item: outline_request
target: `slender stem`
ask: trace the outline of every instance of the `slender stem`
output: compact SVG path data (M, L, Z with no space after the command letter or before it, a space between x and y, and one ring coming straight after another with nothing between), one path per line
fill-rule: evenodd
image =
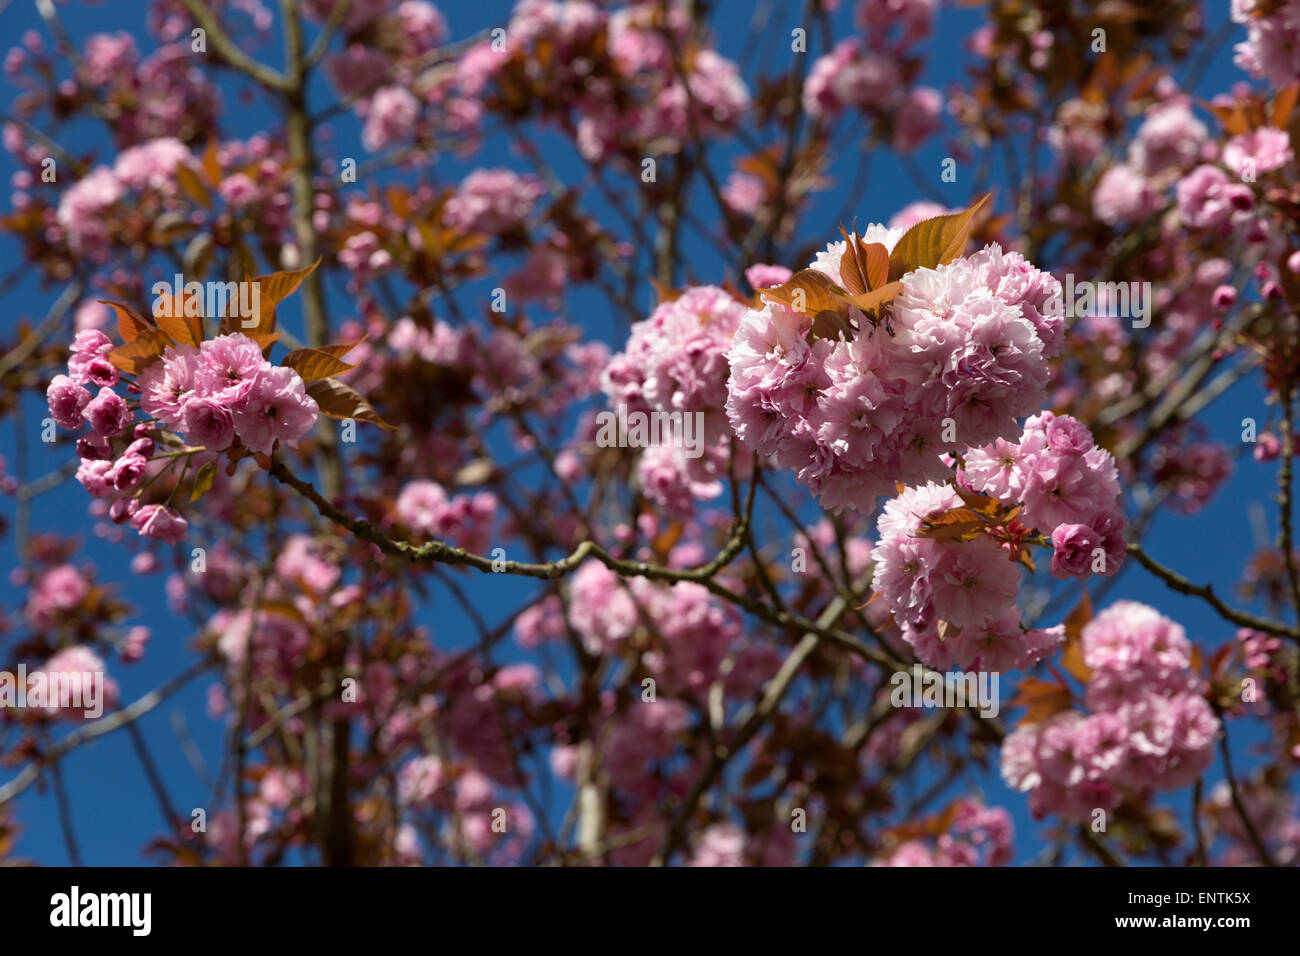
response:
M1241 626L1268 633L1300 640L1300 628L1271 621L1235 609L1227 605L1216 596L1211 585L1194 585L1182 576L1146 555L1138 543L1129 543L1128 551L1142 566L1166 583L1173 591L1202 598L1224 619Z
M1294 419L1294 387L1289 381L1282 390L1283 414L1282 459L1279 475L1280 545L1290 586L1293 610L1300 622L1300 574L1297 570L1294 549L1292 506L1292 480L1295 452Z
M1228 744L1227 723L1223 722L1223 732L1219 739L1219 746L1225 769L1225 776L1229 786L1232 803L1241 821L1249 839L1262 864L1271 867L1276 865L1269 854L1266 846L1254 823L1247 812L1233 768L1231 753Z
M203 0L180 0L199 27L203 29L207 40L219 57L232 67L247 75L269 90L285 91L289 89L289 81L285 76L272 68L251 58L238 47Z

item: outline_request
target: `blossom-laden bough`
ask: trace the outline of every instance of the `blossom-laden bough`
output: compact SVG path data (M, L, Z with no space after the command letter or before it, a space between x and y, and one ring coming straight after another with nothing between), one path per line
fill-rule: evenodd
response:
M244 280L255 291L237 301L255 304L246 315L239 313L234 296L221 300L226 308L207 316L202 287L164 294L154 306L155 325L126 302L103 300L116 313L121 345L96 328L81 331L73 342L66 375L55 376L46 392L51 414L58 426L70 430L91 429L76 440L81 461L75 476L93 498L110 500L110 517L117 523L129 522L141 535L173 544L185 540L187 521L173 506L192 468L187 501L197 502L210 488L221 457L230 475L241 459L252 456L267 471L278 444L293 448L314 427L320 413L338 419L369 421L389 428L361 394L332 377L355 368L343 360L358 342L292 349L274 366L268 359L278 339L275 310L320 262L305 269ZM216 326L215 338L205 338L205 319ZM120 384L131 398L125 399L115 390Z
M48 781L72 863L85 793L69 757L110 734L128 739L160 821L149 853L179 863L938 864L1027 862L1292 863L1300 849L1294 792L1300 587L1291 516L1300 360L1295 3L1234 3L1221 30L1187 0L1095 5L989 0L973 33L932 0L809 3L800 23L757 17L748 36L718 4L713 29L689 4L526 1L461 37L428 0L182 3L153 3L144 26L96 34L48 3L4 63L16 93L2 133L16 170L2 230L22 259L0 288L39 304L0 341L0 415L16 453L0 470L19 595L0 623L0 667L49 685L66 672L104 673L103 708L3 707L0 739L0 858ZM171 802L150 716L201 676L226 739L206 832ZM890 690L898 674L953 688L964 677L1003 678L1005 705L895 706ZM1260 498L1249 556L1235 531L1172 559L1177 521L1219 521L1231 496ZM190 663L148 689L136 664L188 636ZM26 441L38 392L49 408L47 466ZM1248 84L1211 54L1234 29ZM616 420L670 422L650 447ZM294 285L302 323L273 316Z

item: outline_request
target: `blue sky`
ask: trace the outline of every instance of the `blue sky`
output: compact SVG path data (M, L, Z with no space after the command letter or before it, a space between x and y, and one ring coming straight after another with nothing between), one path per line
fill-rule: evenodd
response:
M125 733L116 733L80 749L64 763L83 861L103 865L140 864L142 844L164 831L164 823ZM32 502L32 528L81 534L87 541L83 553L139 612L131 622L149 625L153 634L145 661L131 667L109 664L128 702L193 662L191 625L166 611L160 575L137 579L122 574L128 551L90 537L86 509L89 499L78 485L71 483ZM1220 593L1230 594L1246 560L1256 547L1249 512L1260 505L1272 521L1275 465L1261 465L1244 456L1231 482L1202 513L1184 519L1162 514L1146 542L1147 552L1199 582L1213 582ZM200 678L139 723L180 812L207 805L211 793L189 763L174 731L181 721L215 774L225 728L205 714L205 692L212 678ZM1132 568L1111 595L1148 602L1183 624L1194 640L1217 646L1235 631L1196 600L1175 595L1139 568ZM923 47L929 58L922 81L941 88L962 80L963 44L984 11L964 8L942 10L935 35ZM32 788L18 802L19 821L25 828L17 852L46 864L68 861L52 796ZM124 29L136 34L144 51L153 47L143 32L145 0L115 0L101 4L72 3L59 7L66 26L77 41L94 32ZM892 154L873 157L869 187L854 214L860 222L885 220L906 203L923 197ZM1230 391L1203 417L1210 436L1240 449L1241 419L1267 417L1259 384L1249 380ZM1007 791L995 774L971 774L954 783L954 793L980 788L989 802L1007 806L1016 818L1018 862L1031 860L1042 846L1037 836L1045 828L1028 817L1024 799ZM247 85L214 71L225 101L222 138L246 136L272 122L264 105L243 103L237 92ZM31 478L65 464L70 448L43 445L38 438L44 403L29 397L19 421ZM598 293L578 292L566 303L572 317L592 335L620 348L626 330L608 314ZM454 40L505 21L510 5L500 0L442 6ZM473 601L485 608L517 607L535 587L531 582L490 580L466 573L459 578ZM752 4L729 0L717 4L713 22L722 54L741 59ZM0 321L9 329L21 319L40 320L60 291L28 280L9 296ZM452 601L438 598L422 612L442 648L470 640L472 631ZM805 222L799 241L837 234L840 199L833 189L819 196ZM940 183L938 171L946 150L935 140L919 152L916 163L955 206L969 199L969 182ZM79 152L93 147L98 162L112 162L112 151L101 130L84 122L60 130L55 138ZM17 0L0 13L4 36L14 43L29 28L46 35L33 4ZM707 282L727 278L713 245L690 233L685 257ZM1244 77L1232 64L1230 43L1214 59L1198 92L1221 91ZM474 165L527 167L498 135L471 159ZM542 139L561 178L581 178L580 163L553 137ZM1231 726L1238 772L1243 774L1253 765L1246 722ZM851 150L833 158L829 173L842 190L852 181L859 155ZM12 417L0 425L0 450L15 471L19 437ZM447 156L432 173L444 181L453 182L469 167ZM25 594L10 584L0 577L0 600L8 610L20 606ZM348 117L335 124L337 143L356 143L357 123ZM804 5L775 3L773 16L799 26L795 13ZM0 541L0 560L7 569L17 564L11 535ZM331 283L333 316L352 314L336 283ZM0 236L0 262L16 263L20 254L11 241ZM1166 801L1184 817L1190 794L1181 790ZM848 30L851 3L836 14L837 36ZM779 45L770 53L772 69L784 69L787 53ZM328 102L329 90L322 84L312 91L316 107ZM278 38L259 52L278 63ZM0 509L12 523L13 500L0 498ZM934 781L929 771L911 782L919 790ZM714 204L701 193L696 209L712 212ZM12 169L7 155L0 157L0 172L7 178ZM1227 14L1215 3L1213 28ZM734 144L721 150L727 158L743 151ZM291 307L281 319L291 325L298 319ZM652 296L647 287L642 292L647 308ZM1003 701L1012 695L1004 679ZM1208 779L1221 779L1217 765ZM395 180L414 182L408 172ZM1006 183L1000 170L994 184Z

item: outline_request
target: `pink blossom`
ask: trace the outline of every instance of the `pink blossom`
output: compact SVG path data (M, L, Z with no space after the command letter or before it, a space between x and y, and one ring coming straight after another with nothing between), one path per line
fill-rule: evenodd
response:
M1130 147L1129 160L1136 171L1144 177L1153 177L1169 171L1186 169L1196 162L1202 145L1207 140L1207 128L1193 114L1183 98L1175 98L1149 109Z
M1235 63L1255 76L1264 78L1273 86L1279 89L1294 81L1300 73L1300 20L1297 16L1294 0L1267 6L1255 0L1234 0L1231 5L1231 18L1233 22L1246 25L1247 39L1235 47Z
M114 462L110 475L114 489L120 491L128 490L136 485L143 477L149 461L139 454L127 453Z
M189 346L168 346L160 361L152 363L139 374L136 381L141 390L140 402L142 410L168 427L179 428L183 420L185 405L195 389L199 368L199 351Z
M1051 572L1054 577L1064 579L1072 577L1082 578L1090 575L1093 558L1093 551L1099 547L1099 541L1092 529L1084 525L1076 524L1063 524L1056 527L1050 536L1054 551L1051 563Z
M755 264L746 269L745 276L751 287L756 290L781 285L790 279L792 274L790 270L784 266L765 264Z
M1216 310L1222 312L1226 312L1236 303L1237 297L1237 292L1234 286L1224 284L1216 287L1211 296L1211 301Z
M733 171L723 185L721 195L728 208L742 215L753 216L767 197L767 191L761 179L751 174Z
M1159 196L1152 189L1144 175L1132 166L1122 163L1111 166L1102 176L1094 190L1092 201L1094 214L1103 222L1113 225L1132 222L1153 214L1160 206Z
M83 408L83 416L97 433L107 436L115 436L124 430L134 418L134 414L123 399L110 388L104 386L95 397Z
M251 203L256 197L259 191L255 182L247 176L241 173L237 173L223 179L218 188L218 192L224 202L233 207L239 208Z
M1178 182L1177 190L1178 204L1185 222L1193 228L1216 228L1226 223L1236 209L1228 188L1229 184L1227 176L1216 166L1204 165L1198 167Z
M57 214L59 224L67 231L72 249L79 251L90 249L94 245L103 242L106 237L104 224L109 209L123 197L123 188L116 176L107 167L98 167L67 190L60 202Z
M176 512L162 505L150 504L141 507L131 519L131 524L142 536L157 539L170 544L179 543L185 539L188 528L188 522Z
M114 164L113 173L120 182L129 188L163 190L171 184L176 167L190 159L190 151L175 137L160 137L122 151Z
M107 676L104 662L91 648L82 645L63 648L52 656L40 670L47 680L47 692L52 693L54 687L61 685L67 688L67 707L58 700L47 701L46 713L68 719L83 719L91 716L88 712L94 705L103 711L115 708L118 702L118 684Z
M701 833L694 850L690 865L697 867L739 867L745 865L744 853L746 840L744 831L732 824L723 823L710 826Z
M51 415L60 427L71 430L80 427L83 417L83 412L91 400L91 393L64 374L53 377L47 391L47 398Z
M241 333L235 333L217 337L203 342L200 347L193 387L198 395L210 397L229 407L235 407L246 401L258 373L270 367L256 341Z
M39 630L48 630L53 627L59 615L74 610L90 593L90 582L84 572L69 564L60 564L42 573L33 582L27 601L26 613L33 626Z
M92 497L98 499L108 497L115 489L112 476L113 465L111 461L102 459L98 460L82 459L76 472L75 477Z
M204 446L213 451L221 451L230 446L235 436L234 416L227 404L208 397L192 397L185 406L182 418L183 429L191 443Z
M389 86L377 91L367 103L366 116L362 136L362 143L368 151L375 152L413 133L413 128L419 113L419 103L409 91L399 86Z
M1253 181L1255 176L1282 168L1294 158L1287 131L1271 126L1264 126L1235 136L1224 146L1222 159L1225 165L1241 178Z
M940 130L942 126L941 118L944 101L942 94L937 89L921 86L910 89L898 110L894 138L894 147L904 153L913 152L929 137Z
M475 169L460 185L457 191L448 201L444 211L446 222L453 227L469 232L504 233L521 226L530 214L537 199L546 194L545 186L537 176L522 176L508 169Z
M291 447L315 425L318 415L318 405L306 392L302 378L292 368L265 366L257 370L245 396L234 410L234 425L241 442L250 450L269 455L278 439Z

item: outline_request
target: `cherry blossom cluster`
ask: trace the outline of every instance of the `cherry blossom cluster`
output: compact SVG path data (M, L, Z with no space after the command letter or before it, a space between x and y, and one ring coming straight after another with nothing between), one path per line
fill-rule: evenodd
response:
M1116 465L1110 452L1095 445L1091 431L1075 418L1046 411L1027 420L1019 444L1002 440L968 451L960 478L972 489L1010 504L1024 505L1016 518L1021 526L1036 529L1049 538L1053 549L1051 573L1058 578L1086 578L1093 574L1109 577L1119 569L1127 550L1124 535L1126 520L1120 504L1120 490Z
M141 410L168 428L213 451L227 450L236 440L251 452L270 455L277 440L291 447L314 426L318 416L317 402L306 392L303 380L293 368L271 365L255 340L236 332L205 341L198 348L182 345L167 348L160 362L153 363L138 377Z
M1085 700L1088 713L1069 708L1038 723L1019 726L1002 744L1002 775L1011 787L1029 794L1030 809L1038 819L1052 813L1073 820L1087 819L1096 809L1111 811L1127 796L1143 796L1188 785L1210 766L1221 725L1200 691L1201 681L1192 669L1192 647L1181 626L1141 603L1123 600L1112 605L1082 628L1083 660L1089 672Z
M690 135L717 135L736 126L750 107L750 97L736 64L707 47L693 46L691 13L685 4L635 5L614 11L584 0L563 3L552 0L521 0L515 7L505 33L504 50L486 42L467 51L458 64L457 77L467 95L485 95L491 83L502 108L515 113L539 109L573 126L575 142L584 159L594 162L619 153L643 153L646 144L655 144L656 152L677 152ZM678 62L686 51L686 78L677 76L674 48Z
M1269 846L1271 858L1278 866L1294 866L1300 858L1300 801L1284 788L1271 787L1258 777L1240 781L1235 796L1232 787L1227 781L1220 781L1208 789L1205 802L1205 812L1209 825L1208 840L1221 833L1229 838L1228 844L1212 863L1217 866L1254 866L1259 864L1259 857L1242 818L1248 819L1256 832Z
M774 303L746 312L729 353L731 370L726 408L736 434L750 447L796 473L826 507L871 510L878 496L892 493L896 482L912 485L945 478L950 472L940 455L1017 434L1017 419L1036 412L1046 401L1047 361L1060 347L1063 335L1059 282L1018 255L991 244L979 252L935 269L921 268L905 274L888 322L875 329L862 319L859 333L851 339L806 338L811 320ZM846 244L832 243L811 266L840 284L840 261ZM872 225L862 239L892 249L904 231Z
M117 707L119 699L119 687L117 681L107 675L105 661L87 645L74 645L59 650L37 670L28 672L29 691L33 680L42 680L48 688L63 682L68 688L73 700L88 700L88 695L95 693L91 685L100 674L102 712L106 713ZM83 706L61 706L58 700L48 700L40 715L50 719L80 720L89 718Z
M438 756L424 755L415 758L403 766L397 773L398 803L410 814L417 816L439 810L448 820L455 819L459 832L456 838L467 843L472 851L498 862L508 862L526 847L535 827L534 817L525 803L506 801L490 777L470 768L457 774L450 773ZM408 823L403 826L397 837L399 847L413 864L422 859L417 828ZM503 832L499 827L504 820L509 824ZM509 833L508 839L502 839L501 832ZM494 813L498 827L494 829Z
M579 568L572 579L570 621L587 648L593 654L619 654L629 649L632 637L647 626L655 639L641 655L642 663L665 691L702 696L718 676L723 662L744 631L735 608L716 599L702 585L683 581L667 586L640 577L625 581L598 561L589 561ZM733 667L726 677L727 694L743 697L762 681L748 661Z
M876 563L873 584L909 644L926 664L988 670L1015 669L1040 659L1063 639L1061 629L1022 630L1016 600L1026 544L1049 542L1053 550L1051 572L1060 578L1114 575L1125 556L1124 520L1115 463L1109 452L1095 446L1090 431L1073 417L1044 412L1028 419L1017 445L1002 439L967 452L955 478L959 487L932 483L906 489L887 503L878 524L880 539L871 556ZM1001 504L1002 515L990 515L990 528L950 536L931 534L932 523L943 515L970 514L963 492L985 496Z
M902 153L912 153L928 138L941 128L944 99L939 90L925 86L908 86L900 82L900 63L894 54L871 49L855 36L839 42L835 49L815 62L804 85L802 100L804 110L812 117L833 117L849 108L888 114L893 120L893 146Z
M1260 205L1257 186L1268 181L1267 175L1285 169L1295 158L1286 129L1267 124L1234 132L1221 147L1210 139L1207 127L1193 114L1187 96L1171 91L1169 97L1150 109L1123 161L1110 166L1098 180L1092 195L1093 213L1103 222L1120 227L1154 216L1167 206L1172 195L1183 226L1191 230L1239 240L1257 256L1274 259L1286 249L1285 237L1279 234ZM1215 289L1214 307L1221 310L1235 302L1236 290L1231 284L1221 284ZM1215 106L1231 110L1236 101L1228 95L1217 98Z
M9 584L29 587L21 615L32 634L22 655L44 660L41 664L26 664L27 705L19 708L13 696L0 709L0 725L9 720L76 721L96 719L82 706L63 706L47 692L61 683L69 687L75 703L79 691L84 702L94 690L83 675L101 675L88 680L99 681L103 714L118 706L119 685L108 673L104 652L114 651L122 662L129 665L142 659L150 634L147 626L121 626L130 609L116 597L111 587L96 581L94 565L88 562L68 563L71 548L52 536L36 535L29 553L32 567L15 567L9 574ZM8 687L0 686L0 699L15 692L17 685L11 668ZM9 631L13 624L0 617L0 630Z
M981 534L968 541L949 541L919 536L926 517L962 508L963 502L953 486L930 483L907 489L887 503L878 522L880 538L871 555L875 563L873 587L892 614L897 627L923 663L933 667L1001 671L1024 667L1053 651L1064 638L1062 627L1024 630L1016 603L1020 573L1013 556L993 537Z
M421 537L452 542L474 554L488 551L492 524L497 508L497 498L490 492L482 492L472 495L449 496L442 486L430 480L417 480L408 483L403 487L395 502L394 513L400 523Z
M1011 862L1014 848L1014 827L1009 812L1003 807L987 807L977 798L961 798L949 811L950 825L931 842L917 837L903 842L881 859L875 861L875 865L893 867L1001 866Z
M324 58L324 68L336 90L353 104L363 123L360 140L367 150L376 151L410 141L421 142L436 132L445 132L474 142L483 110L481 102L459 80L456 70L426 71L427 55L444 45L450 35L445 19L436 6L423 0L405 0L399 3L352 2L342 20L343 49ZM314 0L304 5L306 15L320 22L329 20L337 0Z
M49 234L52 239L65 239L71 250L96 262L107 262L112 242L128 245L149 239L160 221L182 230L200 221L215 197L225 204L225 213L244 217L250 229L264 236L279 236L289 223L290 194L286 186L284 153L266 136L256 135L246 141L234 140L218 145L214 153L216 181L207 181L207 175L185 144L173 137L151 139L121 151L112 166L97 166L70 186L61 196ZM177 172L183 167L209 198L203 209L191 209L193 196L181 191ZM34 184L33 175L23 172L14 181L23 188ZM26 205L32 197L22 190L15 195L16 204ZM255 208L257 215L255 224L249 215Z
M659 303L650 317L633 325L624 351L613 356L601 375L601 384L612 405L624 404L629 412L701 414L704 422L703 455L689 458L679 442L646 448L639 461L638 480L643 494L673 516L689 516L696 501L716 498L722 491L721 479L726 477L731 430L724 411L729 370L726 353L735 332L747 310L745 304L726 291L711 285L686 289L679 297ZM738 462L742 475L748 463Z
M687 865L694 867L795 866L795 839L789 828L773 825L764 832L752 833L733 823L719 822L705 827L694 842L691 857Z
M523 226L537 199L546 194L546 187L538 177L518 174L508 169L476 169L465 178L447 204L445 212L445 223L467 233L504 234Z
M60 427L74 431L88 424L91 430L78 439L77 451L82 460L75 476L95 499L115 499L109 512L115 522L129 521L142 535L174 543L184 539L188 523L165 504L141 504L140 498L148 483L145 479L155 452L155 431L159 426L187 438L191 444L218 453L238 444L252 452L269 456L278 440L292 447L316 422L319 408L295 370L269 364L256 341L237 332L205 341L197 348L186 345L170 346L133 381L125 382L128 393L140 396L135 407L114 390L121 380L118 368L108 359L114 344L102 331L87 328L75 336L67 375L56 375L46 390L51 416ZM150 419L136 425L136 408ZM93 396L88 386L99 389Z
M1300 74L1300 3L1295 0L1279 0L1275 3L1264 0L1231 0L1231 20L1246 27L1247 39L1235 46L1235 64L1257 77L1262 77L1275 87L1281 88L1295 81Z

